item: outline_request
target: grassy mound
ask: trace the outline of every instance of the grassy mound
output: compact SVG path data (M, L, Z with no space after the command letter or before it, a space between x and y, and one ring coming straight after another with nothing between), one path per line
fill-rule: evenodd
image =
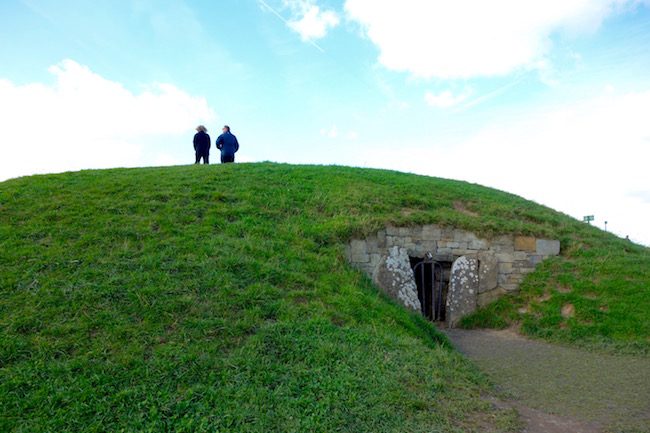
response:
M498 325L521 321L524 331L547 337L639 351L649 347L649 252L551 210L509 194L466 183L381 171L334 167L308 167L267 164L92 171L18 179L0 183L0 431L426 431L509 431L515 427L512 413L495 409L482 397L490 388L428 323L381 296L364 277L348 268L342 250L347 239L372 233L389 223L400 225L435 223L471 229L485 236L509 232L561 238L564 254L529 276L519 297L501 301L467 320L467 324ZM570 301L575 307L575 317L563 320L559 308Z

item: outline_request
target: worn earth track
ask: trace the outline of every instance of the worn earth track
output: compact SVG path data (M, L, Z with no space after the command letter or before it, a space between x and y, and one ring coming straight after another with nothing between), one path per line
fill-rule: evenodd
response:
M560 346L525 338L510 330L503 331L483 330L463 330L453 329L446 332L455 347L478 365L492 380L503 394L503 402L494 402L498 405L506 405L517 409L526 426L524 432L535 433L650 432L650 357L621 356L594 353L575 348Z

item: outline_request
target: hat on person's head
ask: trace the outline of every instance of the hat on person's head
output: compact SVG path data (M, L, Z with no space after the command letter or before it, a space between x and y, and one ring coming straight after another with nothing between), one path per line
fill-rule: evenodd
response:
M200 125L196 127L196 130L198 131L205 132L203 133L207 132L207 128L205 126L201 125Z

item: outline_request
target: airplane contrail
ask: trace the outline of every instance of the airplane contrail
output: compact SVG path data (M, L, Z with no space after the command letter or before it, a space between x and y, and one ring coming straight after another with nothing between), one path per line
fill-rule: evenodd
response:
M275 9L271 6L264 0L257 0L258 4L260 4L273 14L286 25L290 27L290 22L286 19ZM325 51L324 49L311 39L307 39L305 40L320 51L324 53Z
M496 89L474 98L469 101L465 103L461 106L454 110L454 112L461 112L480 104L492 98L500 95L512 87L517 85L524 79L525 75L521 75L514 80Z

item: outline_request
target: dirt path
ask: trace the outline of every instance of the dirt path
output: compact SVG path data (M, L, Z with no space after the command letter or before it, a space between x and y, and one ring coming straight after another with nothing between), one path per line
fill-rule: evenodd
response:
M506 404L516 408L527 425L525 432L565 433L618 432L650 432L650 359L641 357L604 355L527 339L511 331L498 331L486 330L470 331L453 329L446 332L455 347L478 365L496 384L505 397Z

